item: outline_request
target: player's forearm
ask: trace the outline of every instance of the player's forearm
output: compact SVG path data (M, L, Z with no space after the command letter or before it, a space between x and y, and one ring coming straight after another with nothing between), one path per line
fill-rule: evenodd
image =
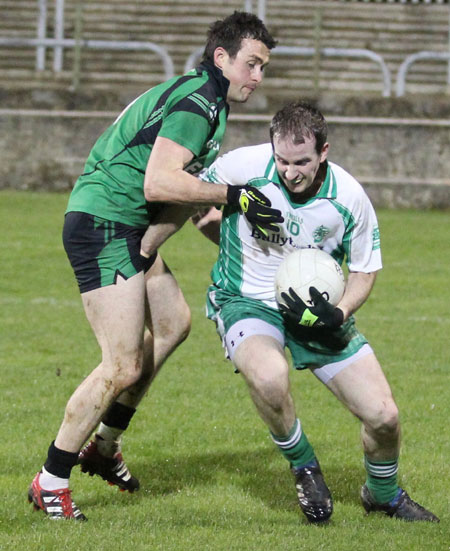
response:
M192 221L197 228L210 240L217 245L219 245L220 239L220 228L222 217L222 212L214 207L207 209L203 209L199 211L192 217Z
M337 306L343 311L345 320L362 306L369 296L375 282L377 272L368 273L358 272L350 272L348 276L345 292L340 302Z
M144 184L144 192L146 200L150 202L161 202L191 205L222 205L227 203L227 186L214 184L205 182L195 177L180 169L172 171L160 171L157 173L146 174Z
M199 228L202 234L215 244L219 246L220 240L220 222L212 221Z
M168 238L179 230L193 213L192 207L178 206L171 206L169 205L161 210L149 226L141 241L141 255L148 257L152 255Z

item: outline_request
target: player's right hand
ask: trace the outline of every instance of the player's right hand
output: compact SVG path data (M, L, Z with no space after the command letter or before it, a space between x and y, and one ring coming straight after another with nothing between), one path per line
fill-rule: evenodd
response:
M330 329L337 329L344 323L344 316L343 311L339 308L335 307L327 301L315 287L311 286L309 291L312 301L312 306L308 306L297 294L291 286L288 293L282 292L281 297L285 302L285 304L280 304L279 308L284 318L289 322L306 327L322 327Z
M242 214L246 217L250 224L265 236L269 235L267 230L279 233L280 229L278 225L284 221L280 210L271 208L271 202L266 196L257 189L248 185L243 186L228 186L227 195L227 203L232 206L236 206Z

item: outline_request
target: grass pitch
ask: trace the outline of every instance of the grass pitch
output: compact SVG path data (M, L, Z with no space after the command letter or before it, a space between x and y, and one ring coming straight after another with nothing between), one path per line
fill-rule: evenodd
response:
M327 527L308 526L300 513L287 464L275 448L254 410L243 381L225 360L213 324L204 317L204 297L216 249L189 224L165 245L162 253L178 279L192 309L193 325L191 336L168 361L141 406L124 439L126 461L141 482L141 491L134 495L125 494L74 469L72 486L77 504L90 520L86 523L54 522L33 511L26 499L27 487L46 457L46 449L58 430L68 396L99 360L99 351L84 315L74 278L62 247L60 232L67 195L2 192L0 196L1 263L0 280L0 362L1 368L0 467L0 551L121 550L318 550L449 550L449 499L450 483L448 421L449 401L448 352L450 281L449 215L445 212L379 211L384 266L370 299L357 315L358 325L372 343L390 381L401 412L404 438L400 467L400 481L411 496L441 517L441 524L408 524L376 515L365 517L357 497L364 475L358 423L311 374L292 372L291 380L298 413L321 462L336 504L332 521Z

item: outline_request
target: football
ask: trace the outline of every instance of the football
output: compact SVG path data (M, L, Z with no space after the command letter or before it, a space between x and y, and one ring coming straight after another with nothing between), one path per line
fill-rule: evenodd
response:
M279 304L285 304L280 294L284 292L288 293L291 286L299 297L308 305L313 305L309 292L309 288L313 286L332 304L336 306L342 298L345 287L345 279L344 274L339 264L335 261L331 255L319 249L311 248L303 248L295 251L289 254L282 262L277 271L275 279L275 287L276 299Z

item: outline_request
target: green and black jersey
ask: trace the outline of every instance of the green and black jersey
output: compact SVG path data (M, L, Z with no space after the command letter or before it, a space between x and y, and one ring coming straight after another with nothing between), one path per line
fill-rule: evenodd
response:
M195 155L185 170L193 174L210 165L216 158L224 135L229 108L226 99L229 82L215 66L208 64L203 64L184 75L176 77L149 90L128 105L111 126L102 134L93 147L86 162L84 173L79 177L71 194L66 212L79 211L132 226L147 227L157 209L156 205L146 202L143 188L145 171L151 151L157 136L166 137L190 150Z

